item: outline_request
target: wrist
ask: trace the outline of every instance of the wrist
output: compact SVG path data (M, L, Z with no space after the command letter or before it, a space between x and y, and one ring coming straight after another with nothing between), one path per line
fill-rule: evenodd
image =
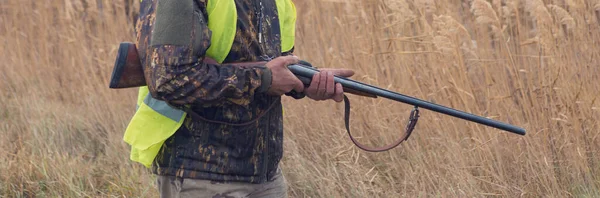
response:
M272 83L272 72L270 68L266 67L265 67L260 70L262 70L261 79L261 84L258 89L257 92L259 93L263 93L267 92L270 88Z

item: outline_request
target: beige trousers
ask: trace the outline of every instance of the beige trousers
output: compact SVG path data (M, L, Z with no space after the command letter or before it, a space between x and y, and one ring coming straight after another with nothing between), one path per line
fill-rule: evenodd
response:
M279 169L273 181L268 182L261 184L230 182L224 183L214 182L207 180L199 180L183 178L177 178L173 176L157 176L157 183L161 198L189 198L187 197L202 198L206 197L209 198L255 198L253 197L278 198L287 197L287 188L285 179Z

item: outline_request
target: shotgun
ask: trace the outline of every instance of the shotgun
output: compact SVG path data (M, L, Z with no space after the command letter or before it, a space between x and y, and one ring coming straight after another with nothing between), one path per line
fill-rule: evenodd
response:
M407 140L415 126L419 116L419 112L418 108L422 108L455 117L474 122L520 135L525 135L526 131L522 128L487 118L468 113L451 108L436 104L381 88L343 77L334 76L334 81L341 84L344 88L344 92L357 95L375 98L380 97L412 105L416 108L411 112L405 134L393 143L385 147L371 148L361 144L352 137L349 126L349 118L350 104L348 98L344 95L345 107L345 122L346 128L351 139L357 146L364 150L375 152L385 151L395 147L401 143ZM143 69L135 44L128 42L122 42L119 47L109 86L110 88L114 89L138 87L146 85ZM302 63L289 65L288 69L302 81L305 86L310 85L313 75L319 72L319 70ZM214 60L205 58L208 62L217 63ZM248 63L237 63L241 66L248 65Z

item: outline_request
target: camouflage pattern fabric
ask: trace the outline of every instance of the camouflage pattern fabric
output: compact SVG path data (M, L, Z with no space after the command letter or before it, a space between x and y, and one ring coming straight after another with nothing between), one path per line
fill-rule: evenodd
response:
M242 123L252 120L275 102L276 106L263 117L250 125L242 126L232 126L205 122L187 117L182 127L165 142L153 164L153 172L157 175L228 182L241 182L262 183L273 180L283 152L283 127L280 97L267 96L265 92L270 85L270 71L265 69L263 65L241 68L227 64L232 62L266 61L282 55L276 5L274 0L262 0L262 16L261 18L259 1L251 0L235 0L238 14L237 31L232 48L223 64L209 64L201 62L210 43L210 32L207 27L206 0L144 0L141 4L139 20L136 25L137 43L143 65L150 92L155 98L166 101L175 106L188 104L198 114L208 119L232 123ZM152 32L165 31L155 25L158 17L175 17L162 12L157 16L156 8L159 2L164 5L183 1L194 1L185 3L193 5L194 18L188 21L191 28L184 28L177 34L189 35L189 45L173 44L166 42L157 44L152 42ZM262 42L258 42L258 30L262 30ZM257 27L262 23L262 28ZM262 22L257 21L262 18Z

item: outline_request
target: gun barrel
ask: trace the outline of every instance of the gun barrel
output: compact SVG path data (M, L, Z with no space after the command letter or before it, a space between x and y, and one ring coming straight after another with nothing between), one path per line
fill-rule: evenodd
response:
M342 77L335 76L333 81L340 83L343 87L347 87L352 89L371 94L397 101L409 104L430 110L474 122L521 135L525 135L526 131L522 128L487 118L468 113L447 107L429 102L423 100L387 90L363 83ZM288 67L293 74L309 78L319 71L315 69L299 65L289 65Z

